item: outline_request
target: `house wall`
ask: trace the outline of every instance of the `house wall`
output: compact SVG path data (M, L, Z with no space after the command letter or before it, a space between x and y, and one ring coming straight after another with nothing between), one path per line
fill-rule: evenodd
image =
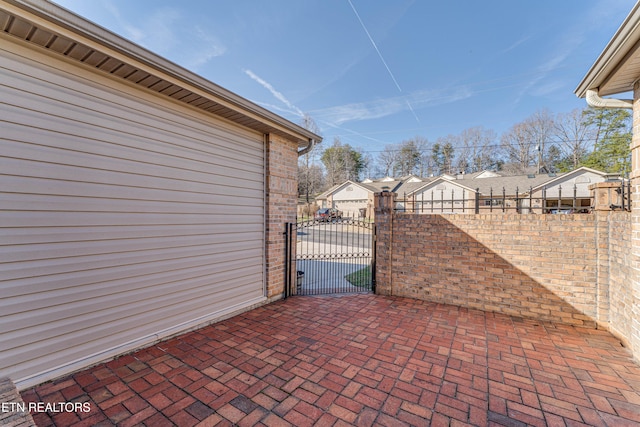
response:
M285 240L282 236L287 222L296 222L297 196L297 144L276 135L269 135L266 156L267 165L266 176L267 183L266 208L266 275L267 298L274 298L284 293L285 273Z
M565 324L593 327L597 325L609 329L626 344L634 345L637 301L633 284L637 277L637 257L632 253L631 214L627 212L605 212L588 215L520 215L516 214L442 215L419 215L393 212L393 193L380 193L376 199L377 254L376 265L376 292L387 295L395 295Z
M361 208L367 208L367 204L369 192L358 186L349 184L332 195L332 207L342 211L344 216L357 218Z
M602 175L587 171L585 171L577 176L572 176L572 175L554 182L554 184L546 187L546 198L558 198L559 194L564 199L572 199L574 195L574 185L576 198L590 198L590 193L589 186L596 183L602 182L606 179ZM540 197L543 189L539 189L534 193L534 197Z
M634 89L633 128L633 134L631 146L632 158L632 169L630 174L632 199L631 226L631 239L630 264L631 274L628 279L630 285L632 290L632 302L633 304L631 324L631 346L635 355L640 355L640 82L635 82Z
M454 212L459 213L475 211L475 192L463 188L447 181L443 181L433 185L429 186L411 196L407 197L407 200L399 204L399 208L408 212L427 213L447 213Z
M0 376L11 378L21 389L111 358L168 337L242 312L282 296L284 284L284 223L295 221L297 182L297 143L273 135L267 140L263 134L92 69L0 34L3 116L0 158L0 195L10 209L0 209L0 247L3 297L0 301Z

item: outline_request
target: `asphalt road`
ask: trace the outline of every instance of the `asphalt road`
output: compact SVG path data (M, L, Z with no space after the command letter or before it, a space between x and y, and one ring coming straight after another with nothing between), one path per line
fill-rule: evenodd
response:
M317 247L322 247L322 244L331 245L336 245L344 247L371 249L372 237L372 230L360 227L344 225L340 224L326 223L298 229L297 234L297 240L299 247L304 248L305 244L310 246L312 243Z
M359 288L354 286L346 280L345 276L356 272L371 264L372 230L339 222L337 223L319 223L306 227L302 227L297 230L296 255L296 270L304 272L304 276L300 293L305 294L317 294L343 292L356 292L367 291L367 288Z

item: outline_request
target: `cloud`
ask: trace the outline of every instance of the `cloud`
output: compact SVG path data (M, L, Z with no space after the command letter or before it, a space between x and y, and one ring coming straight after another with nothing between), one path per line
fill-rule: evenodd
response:
M106 2L105 7L124 30L126 37L152 51L160 54L188 69L195 70L214 58L223 55L226 51L225 45L212 34L204 29L204 23L193 24L193 19L184 16L180 10L172 7L163 7L151 11L144 20L135 25L125 19L119 9L111 2Z
M471 97L475 93L463 86L448 90L424 90L411 93L407 95L381 99L360 103L354 103L317 110L309 112L313 117L336 126L349 122L376 119L408 111L414 114L416 109L446 104L456 102Z
M258 83L266 89L277 99L288 107L295 114L303 118L304 113L297 107L290 102L282 93L278 91L269 83L263 79L258 76L250 70L243 70L250 78Z
M515 49L521 45L525 43L533 37L531 36L526 36L522 38L513 43L508 47L500 52L500 56L501 55L505 54Z

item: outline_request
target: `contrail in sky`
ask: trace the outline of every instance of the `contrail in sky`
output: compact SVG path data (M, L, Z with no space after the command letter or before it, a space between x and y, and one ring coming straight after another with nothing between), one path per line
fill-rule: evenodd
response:
M356 9L351 0L348 0L349 3L356 16L374 48L397 88L401 93L402 90L396 79L376 44L365 25ZM419 124L419 120L413 108L407 99L406 102L411 112Z
M275 89L272 85L261 78L251 71L247 69L243 71L252 79L261 85L271 93L275 97L300 116L303 117L304 113L300 109L294 105L281 93Z
M402 90L399 85L381 53L362 20L356 9L350 0L348 0L349 3L360 23L365 32L377 53L382 62L386 68L389 74L396 86L399 91L402 92Z

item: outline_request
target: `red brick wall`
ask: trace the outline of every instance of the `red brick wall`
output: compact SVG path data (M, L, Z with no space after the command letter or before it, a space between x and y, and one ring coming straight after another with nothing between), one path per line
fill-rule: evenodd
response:
M434 215L395 214L378 223L378 241L379 255L388 257L389 276L380 270L386 263L377 261L377 287L379 293L410 297L523 317L580 325L594 325L598 316L598 287L597 254L595 241L596 223L594 215L520 215L514 214Z
M267 147L267 182L266 213L267 217L266 232L266 241L267 297L274 297L283 293L285 277L285 239L283 235L286 222L296 222L297 196L297 144L274 135L270 135Z
M631 348L637 359L640 361L640 82L636 81L634 85L633 131L631 147L632 157L632 169L630 174L632 198L631 229L631 249L630 251L631 257L630 263L631 275L626 279L631 289L633 305L633 315L629 322L631 331Z
M609 242L609 265L605 272L609 277L609 318L611 329L629 345L632 336L633 300L632 288L629 278L633 277L631 242L631 215L627 212L610 212L606 217L607 231L610 237Z

